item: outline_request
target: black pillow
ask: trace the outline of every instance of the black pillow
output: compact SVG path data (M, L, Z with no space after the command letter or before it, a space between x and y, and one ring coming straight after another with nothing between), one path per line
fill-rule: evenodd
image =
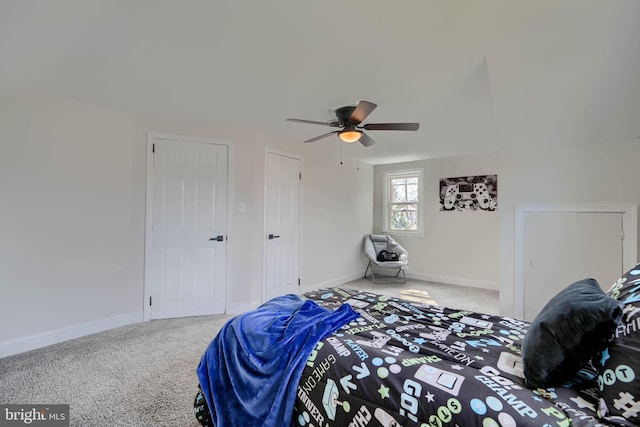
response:
M584 279L570 285L561 291L549 301L534 320L524 338L522 346L523 367L527 388L545 388L560 385L574 376L599 351L605 348L610 337L621 320L623 304L605 294L595 279Z
M377 258L376 258L378 262L397 261L399 260L399 254L394 252L389 252L386 250L382 250L377 256Z

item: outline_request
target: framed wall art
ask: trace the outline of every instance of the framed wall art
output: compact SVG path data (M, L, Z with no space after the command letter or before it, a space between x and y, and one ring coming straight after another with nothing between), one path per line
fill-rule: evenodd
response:
M484 175L480 176L474 176L447 178L440 179L440 211L495 211L497 208L497 175Z

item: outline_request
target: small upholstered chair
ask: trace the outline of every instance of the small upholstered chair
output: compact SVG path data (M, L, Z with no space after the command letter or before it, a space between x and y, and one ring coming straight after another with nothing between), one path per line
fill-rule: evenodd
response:
M376 283L376 277L398 278L402 272L402 283L406 283L406 276L404 270L408 263L408 252L390 236L378 234L367 234L364 239L364 252L368 259L368 264L364 276ZM376 276L375 269L379 273L385 270L390 273ZM371 276L367 277L369 270L371 270Z

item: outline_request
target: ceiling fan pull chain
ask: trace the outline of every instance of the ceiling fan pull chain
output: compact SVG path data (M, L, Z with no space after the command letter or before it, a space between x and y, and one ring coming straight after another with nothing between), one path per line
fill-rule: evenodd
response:
M339 144L340 146L340 165L343 165L343 145L340 140Z
M359 158L359 146L356 146L357 154L357 170L359 171L360 168L359 167L360 163Z

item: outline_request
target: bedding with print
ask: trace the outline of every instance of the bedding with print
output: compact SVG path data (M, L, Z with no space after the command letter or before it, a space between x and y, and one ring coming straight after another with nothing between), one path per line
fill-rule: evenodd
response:
M589 427L619 425L603 421L597 414L599 395L596 371L585 366L556 387L528 389L525 384L521 353L523 341L531 325L527 322L512 318L426 304L363 291L337 287L320 289L303 294L303 298L331 312L342 310L347 305L357 314L323 338L315 342L302 362L299 379L292 384L292 411L280 426L314 427L391 426L423 427L438 426L491 427L566 426ZM243 425L244 416L250 416L251 407L237 409L235 425ZM210 390L222 400L228 391ZM199 411L202 418L206 418L206 411Z
M581 369L560 387L529 389L525 386L520 346L531 324L521 320L420 303L372 293L340 288L329 288L306 293L306 297L324 307L335 309L346 303L359 313L360 317L318 343L307 362L298 386L293 425L302 427L313 426L466 426L607 426L596 417L598 394L595 371Z

